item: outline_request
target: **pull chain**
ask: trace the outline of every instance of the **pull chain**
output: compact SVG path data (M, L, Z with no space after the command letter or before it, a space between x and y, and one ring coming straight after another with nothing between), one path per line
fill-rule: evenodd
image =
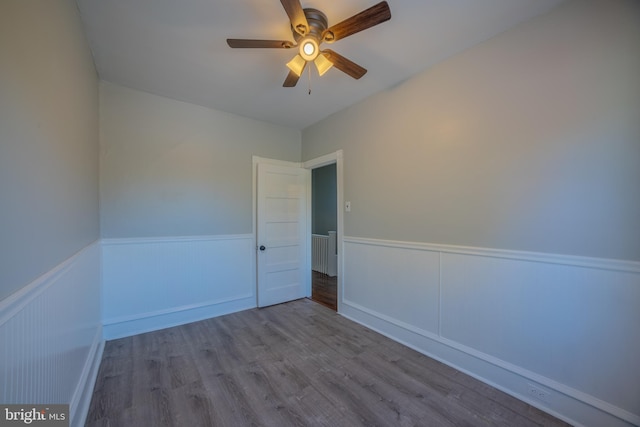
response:
M308 94L311 95L311 66L307 67L308 71Z

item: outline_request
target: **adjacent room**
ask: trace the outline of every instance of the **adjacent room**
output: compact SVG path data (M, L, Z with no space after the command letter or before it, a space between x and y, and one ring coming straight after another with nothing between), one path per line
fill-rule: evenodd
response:
M39 405L62 405L71 426L138 425L319 425L640 426L640 3L636 0L407 0L330 2L322 0L181 0L1 0L0 9L0 406L26 411ZM10 415L0 409L0 425Z

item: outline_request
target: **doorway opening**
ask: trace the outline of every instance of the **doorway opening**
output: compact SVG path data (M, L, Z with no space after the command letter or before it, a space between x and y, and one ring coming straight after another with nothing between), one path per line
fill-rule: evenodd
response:
M337 166L335 162L327 165L312 169L311 184L311 203L312 257L311 299L337 312L338 256L338 243L337 234L338 226L337 183Z

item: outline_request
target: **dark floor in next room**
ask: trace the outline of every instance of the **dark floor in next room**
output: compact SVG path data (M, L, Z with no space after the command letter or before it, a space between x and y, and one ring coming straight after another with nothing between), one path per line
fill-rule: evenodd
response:
M312 271L312 300L329 308L337 312L337 276L331 277L325 274L314 271Z
M458 371L380 335L308 299L303 299L266 308L249 310L185 325L107 342L87 419L87 426L328 426L561 426L566 424L531 406Z

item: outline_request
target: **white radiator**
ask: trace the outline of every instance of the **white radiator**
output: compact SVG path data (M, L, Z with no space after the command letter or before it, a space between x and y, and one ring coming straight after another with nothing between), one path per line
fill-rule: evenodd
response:
M330 231L328 236L315 234L312 234L312 270L325 274L333 277L337 275L337 246L336 231Z

